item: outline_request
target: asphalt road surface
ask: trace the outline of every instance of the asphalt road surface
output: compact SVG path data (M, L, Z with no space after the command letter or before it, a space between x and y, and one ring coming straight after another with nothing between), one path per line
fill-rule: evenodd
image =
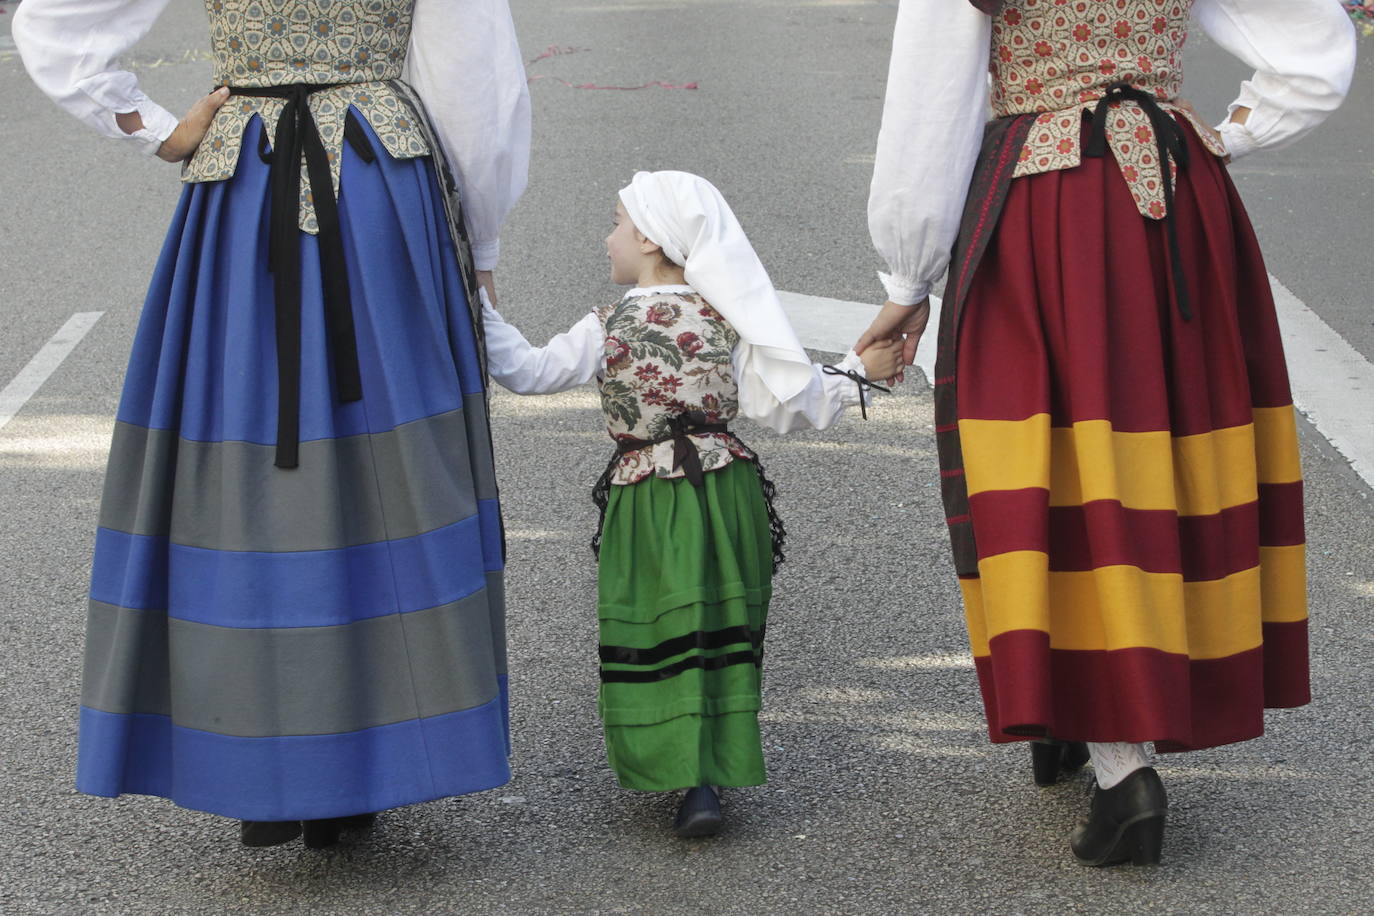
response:
M0 2L0 388L7 384L75 312L103 311L100 321L0 434L0 913L1064 913L1358 913L1374 902L1373 506L1368 489L1310 426L1302 427L1308 488L1314 704L1270 715L1264 740L1161 760L1172 803L1163 866L1090 871L1073 863L1066 836L1087 805L1088 775L1046 790L1032 786L1026 748L988 745L941 521L928 389L917 382L884 399L867 423L849 419L829 433L779 437L748 430L780 487L791 547L772 611L764 720L769 785L726 793L729 829L714 841L676 841L666 830L674 799L619 791L604 761L595 713L594 571L586 541L595 522L588 492L608 451L592 390L545 398L493 397L495 429L510 545L509 589L515 778L505 789L390 812L368 838L326 853L239 848L233 823L149 798L88 799L72 789L84 599L105 451L139 307L179 187L173 166L136 157L64 116L29 84L8 42L9 2ZM515 11L527 59L561 49L529 66L537 125L529 191L510 220L498 280L503 312L537 342L566 328L592 306L615 298L602 248L617 190L637 168L682 168L710 176L731 200L780 288L865 303L881 298L864 215L895 3L834 0L518 0ZM1374 66L1364 60L1349 104L1308 141L1233 166L1275 275L1366 357L1374 358L1368 273L1374 158ZM193 0L178 0L130 60L150 95L178 111L211 85L202 11ZM1244 71L1198 35L1190 48L1188 95L1218 119Z

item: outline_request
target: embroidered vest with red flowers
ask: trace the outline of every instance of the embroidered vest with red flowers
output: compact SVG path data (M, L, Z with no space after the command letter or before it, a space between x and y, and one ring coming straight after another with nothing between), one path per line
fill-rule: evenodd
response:
M1080 164L1085 111L1091 111L1113 82L1124 81L1155 96L1165 110L1179 112L1193 124L1206 147L1217 156L1225 155L1224 149L1192 114L1171 104L1182 84L1181 58L1192 0L1005 0L993 16L991 58L992 106L997 116L1039 113L1021 152L1015 175L1020 176L1071 168ZM1154 130L1145 111L1135 104L1114 102L1106 120L1107 140L1142 215L1158 219L1166 215L1161 170Z
M700 412L710 424L728 423L738 414L738 389L733 375L732 354L738 340L737 332L696 293L653 292L626 297L617 303L596 310L605 332L605 368L599 387L608 431L613 439L658 440L669 433L668 419L681 413ZM611 481L616 485L632 484L651 475L666 478L683 477L683 469L674 467L673 443L669 441L621 455ZM729 435L708 433L692 435L704 472L721 468L737 457L753 460L754 454Z

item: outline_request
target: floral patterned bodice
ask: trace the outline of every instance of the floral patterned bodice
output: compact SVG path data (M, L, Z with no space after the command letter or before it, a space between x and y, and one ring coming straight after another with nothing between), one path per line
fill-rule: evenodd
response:
M599 387L608 430L613 439L655 440L668 434L669 418L685 412L701 412L709 423L729 423L738 413L738 389L732 373L732 353L739 339L736 331L696 293L654 291L643 295L632 295L596 311L605 332L605 367ZM652 475L667 478L683 476L682 468L673 469L673 443L669 441L622 455L611 482L626 486ZM737 457L753 459L754 455L728 435L708 433L693 435L704 472L719 469Z
M1181 112L1194 126L1209 150L1220 157L1226 151L1191 114L1170 104L1180 91L1182 80L1181 60L1192 0L1005 0L993 18L991 57L993 110L997 116L1040 113L1021 153L1015 175L1020 176L1070 168L1080 165L1084 112L1093 110L1112 82L1123 81L1155 95L1164 109ZM1114 103L1106 121L1108 142L1142 214L1156 219L1165 216L1161 170L1154 131L1145 112L1136 103Z
M330 159L335 194L339 186L345 120L351 107L366 119L389 154L396 158L415 158L431 152L419 128L417 112L388 85L400 77L408 48L414 0L206 0L215 62L215 85L262 87L302 83L343 85L310 95L310 108ZM241 153L243 133L253 115L261 118L270 142L285 100L235 95L220 110L200 146L184 170L183 181L194 182L223 180L233 176ZM307 179L303 172L300 227L312 234L318 230Z

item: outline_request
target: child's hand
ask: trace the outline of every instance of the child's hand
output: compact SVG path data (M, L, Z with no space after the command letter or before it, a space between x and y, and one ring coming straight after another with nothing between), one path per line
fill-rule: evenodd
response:
M888 339L873 342L864 351L860 357L864 367L865 376L872 381L889 381L897 377L903 367L903 349L900 341Z

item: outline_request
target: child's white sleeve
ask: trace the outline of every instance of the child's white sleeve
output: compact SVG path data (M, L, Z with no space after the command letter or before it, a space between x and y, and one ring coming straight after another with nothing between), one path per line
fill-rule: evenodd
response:
M543 394L559 392L590 382L597 374L603 362L604 336L599 319L594 313L589 313L566 332L555 336L545 347L533 347L518 329L506 322L490 304L482 290L484 335L490 376L500 384L517 394Z
M823 365L813 364L811 380L805 388L785 402L779 401L761 385L740 387L740 414L781 434L803 428L825 429L834 423L846 408L860 404L862 398L872 397L860 393L861 385L843 372L852 371L863 377L864 369L861 359L851 350L836 367L842 374L828 374ZM743 363L747 360L738 346L734 352L734 369L737 378L750 368Z

